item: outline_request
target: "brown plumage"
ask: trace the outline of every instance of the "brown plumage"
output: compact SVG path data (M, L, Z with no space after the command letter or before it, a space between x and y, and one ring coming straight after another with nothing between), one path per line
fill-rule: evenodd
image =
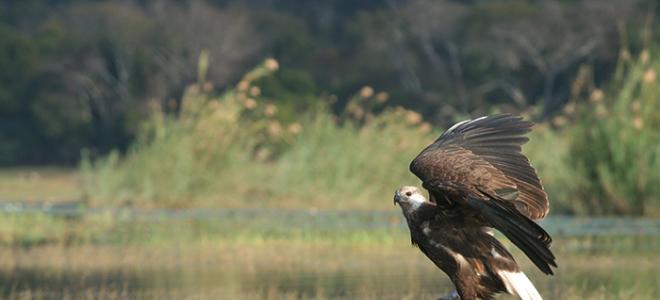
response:
M395 202L400 205L410 228L412 242L440 268L449 275L462 299L490 299L495 293L506 292L517 294L524 299L540 299L540 295L519 268L512 256L489 232L487 228L494 228L500 231L525 253L540 270L547 274L553 274L551 266L556 267L555 258L549 248L552 238L532 220L543 218L549 211L547 196L535 171L521 151L521 145L529 140L524 135L529 132L533 124L518 117L506 114L502 114L458 123L444 133L433 143L424 149L410 164L410 170L422 180L422 186L430 192L428 201L416 187L401 187L395 195Z

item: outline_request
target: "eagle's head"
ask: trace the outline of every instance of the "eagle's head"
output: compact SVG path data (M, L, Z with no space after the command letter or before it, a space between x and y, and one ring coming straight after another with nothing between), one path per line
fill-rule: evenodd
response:
M396 190L394 197L394 205L398 204L405 211L413 211L419 207L423 203L427 201L426 197L425 197L420 189L416 187L412 186L403 186Z

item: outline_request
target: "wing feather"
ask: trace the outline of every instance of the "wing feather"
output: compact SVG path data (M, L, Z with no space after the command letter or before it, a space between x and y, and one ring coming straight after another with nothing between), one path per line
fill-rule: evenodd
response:
M549 248L549 246L552 240L548 233L536 223L522 215L512 207L508 207L510 203L503 202L496 198L492 198L487 201L473 197L469 197L467 201L469 205L478 210L491 222L493 226L499 230L526 254L539 269L546 274L553 274L551 267L557 267L554 255Z
M441 135L437 140L422 151L412 162L410 168L412 172L425 182L452 182L468 187L478 188L497 195L506 200L513 201L517 210L524 215L532 219L539 219L544 217L549 211L548 199L536 172L527 158L521 152L521 146L529 140L525 135L531 130L533 123L508 114L501 114L462 122L453 126ZM516 189L515 197L509 197L515 194L510 189ZM507 191L505 194L498 191ZM443 185L452 185L447 183Z

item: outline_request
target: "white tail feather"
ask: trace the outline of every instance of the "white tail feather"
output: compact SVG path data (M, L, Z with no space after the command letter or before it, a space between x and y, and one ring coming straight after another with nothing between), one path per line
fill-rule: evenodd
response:
M526 300L542 300L542 297L525 274L522 272L517 272L499 271L498 274L506 286L509 293L513 294L517 294L521 299Z

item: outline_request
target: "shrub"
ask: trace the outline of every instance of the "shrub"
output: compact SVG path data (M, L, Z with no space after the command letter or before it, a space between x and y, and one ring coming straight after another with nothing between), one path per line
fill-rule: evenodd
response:
M581 201L590 214L602 214L658 215L660 206L660 113L660 98L660 87L655 76L660 68L660 59L655 57L651 58L649 50L643 50L638 59L628 59L629 55L622 55L615 78L604 88L591 90L586 99L579 101L574 117L575 123L568 133L570 141L569 149L570 153L569 167L574 167L582 178L575 196Z
M417 182L407 170L407 165L422 146L431 141L430 125L423 123L419 114L401 108L389 109L377 115L370 112L375 105L386 100L382 93L360 93L351 99L351 109L365 111L357 117L346 111L340 119L331 114L324 105L300 114L288 124L278 118L277 107L268 98L261 96L254 81L271 74L277 67L275 60L269 60L249 73L234 87L217 96L212 96L210 85L201 83L190 86L184 94L178 116L164 115L159 107L154 107L152 116L145 124L135 143L122 158L117 152L93 162L86 158L82 164L86 193L93 202L155 207L184 207L198 205L212 206L259 207L355 207L370 208L391 205L390 199L397 184Z
M280 114L274 100L260 94L259 84L277 69L276 61L268 60L243 78L236 86L216 95L211 85L202 80L188 88L183 97L177 116L163 114L159 107L154 107L151 118L146 122L135 143L124 156L115 153L93 162L86 158L82 164L86 191L92 201L106 205L127 204L146 207L188 207L192 206L389 209L393 190L400 185L420 183L406 168L411 159L437 135L418 113L401 108L382 108L388 94L365 87L348 100L345 111L335 115L324 105L333 99L316 99L310 109L303 112ZM660 66L660 60L651 60L647 51L636 61L622 59L615 78L604 89L575 89L575 98L567 105L565 114L556 117L553 122L538 124L530 135L531 141L523 149L537 170L550 197L551 208L555 214L612 214L657 215L660 199L660 120L656 72Z

